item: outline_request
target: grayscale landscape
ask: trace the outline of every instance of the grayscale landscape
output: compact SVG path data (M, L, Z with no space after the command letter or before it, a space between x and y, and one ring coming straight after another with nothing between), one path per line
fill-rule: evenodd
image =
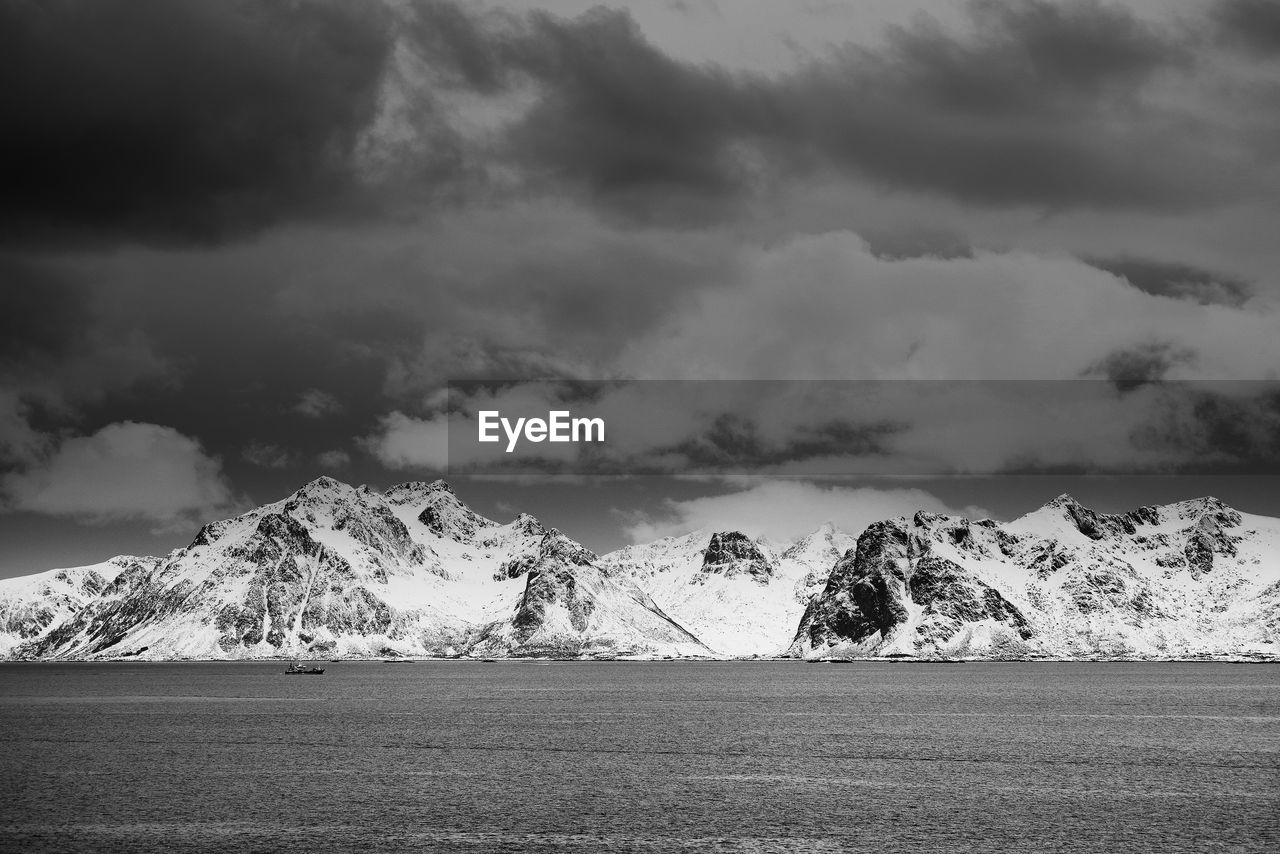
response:
M580 852L1178 854L1280 852L1280 1L1274 0L0 0L0 854Z
M190 545L162 557L115 557L102 563L0 581L0 622L9 658L25 660L479 657L616 658L850 657L1124 659L1220 658L1266 660L1280 659L1280 520L1243 514L1210 497L1112 515L1094 513L1066 494L1007 524L924 513L874 523L855 536L824 524L795 542L773 542L734 531L696 532L599 555L525 513L504 524L477 515L442 481L400 484L382 493L321 477L284 499L235 518L205 524Z

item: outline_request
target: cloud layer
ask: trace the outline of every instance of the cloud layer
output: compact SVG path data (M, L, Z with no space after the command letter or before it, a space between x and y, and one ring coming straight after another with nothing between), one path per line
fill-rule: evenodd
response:
M1271 57L1272 15L1264 3L1226 0L1198 19L1154 21L1116 4L971 0L964 29L920 17L891 28L883 39L814 54L792 70L764 74L676 58L650 39L627 10L599 7L574 18L440 2L399 5L305 2L287 5L99 2L0 6L7 134L1 143L7 190L0 209L8 240L217 241L293 219L363 216L532 191L571 194L594 206L643 221L701 222L738 218L745 204L800 176L845 174L887 189L928 193L978 205L1103 209L1194 209L1268 196L1277 187L1271 124L1249 119L1249 111L1274 106L1275 89L1256 85L1241 63Z
M633 341L621 360L631 374L639 377L756 378L1066 379L1082 376L1102 360L1135 347L1168 344L1187 353L1167 371L1169 377L1218 379L1267 378L1280 366L1280 314L1193 303L1142 291L1119 277L1070 257L1017 252L976 254L972 257L885 259L877 256L859 235L839 232L802 237L749 255L736 288L704 292L693 306L646 336Z
M162 527L211 518L231 512L237 506L217 460L209 457L196 440L159 425L126 422L106 426L92 435L67 439L49 456L19 473L6 475L1 482L8 509L70 517L93 523L133 520L146 521Z
M665 502L657 512L627 519L626 532L631 543L646 543L662 537L677 536L696 530L711 532L735 530L756 538L761 536L780 541L790 541L809 533L819 524L832 523L837 529L857 535L871 522L922 511L982 518L988 514L981 507L952 508L925 490L827 486L797 480L756 480L724 494Z
M0 2L0 174L0 475L14 492L9 505L72 519L163 518L164 508L93 487L73 501L71 461L93 475L131 457L125 438L176 462L149 475L193 515L241 494L272 499L326 468L375 483L442 469L446 381L561 379L1097 379L1114 397L1112 410L1081 408L1039 425L1040 441L1026 443L1000 422L1029 424L1004 401L939 408L893 401L852 413L786 398L689 407L618 441L661 472L688 467L821 472L841 457L942 470L1042 467L1230 465L1267 458L1276 405L1265 393L1172 392L1170 382L1280 377L1279 100L1274 4L1256 0L877 2L696 6L688 4L387 2ZM620 387L605 400L622 424L647 405L635 388Z

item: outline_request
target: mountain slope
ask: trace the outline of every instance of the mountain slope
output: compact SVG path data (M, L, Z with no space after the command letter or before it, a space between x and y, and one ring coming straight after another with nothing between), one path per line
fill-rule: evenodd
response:
M827 525L793 543L777 543L733 531L697 532L598 555L525 513L503 524L474 513L444 482L400 484L382 493L321 477L284 499L203 527L190 544L162 558L120 557L98 564L0 581L0 656L24 659L200 659L435 656L516 657L722 657L790 655L806 658L866 656L1127 658L1215 656L1280 656L1280 520L1240 513L1211 497L1112 515L1096 513L1065 495L1013 522L975 521L926 513L874 523L855 540Z
M321 477L282 501L265 505L236 518L206 525L188 547L120 577L40 634L14 648L14 655L33 658L115 657L140 651L143 658L355 657L459 654L485 637L487 654L526 654L551 646L551 636L564 648L598 648L606 638L629 653L655 655L707 652L628 585L604 575L592 565L595 555L527 515L503 525L475 514L443 482L403 484L381 494ZM540 595L551 606L562 599L579 612L590 602L595 618L566 631L555 607L532 608L530 589L542 589L548 572L580 580L575 596ZM493 646L504 625L512 626L514 642Z
M872 524L834 568L821 594L807 608L789 651L803 657L879 655L1121 657L1166 657L1280 653L1280 520L1242 514L1211 498L1111 515L1095 513L1065 495L1008 525L924 514Z
M156 558L121 556L95 565L53 570L33 575L0 580L0 657L6 656L21 644L35 642L76 614L89 602L101 594L123 573L146 571L160 561Z
M774 656L783 652L794 635L795 626L811 596L818 592L839 555L854 544L854 538L826 525L788 546L753 540L738 532L695 533L622 549L603 556L601 565L628 577L644 589L662 609L719 654L726 656Z

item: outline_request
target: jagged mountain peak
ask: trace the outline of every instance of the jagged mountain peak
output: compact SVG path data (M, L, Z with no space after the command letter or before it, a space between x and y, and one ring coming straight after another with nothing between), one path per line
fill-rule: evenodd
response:
M355 487L328 477L321 477L312 481L283 500L262 506L239 518L247 518L275 514L292 514L310 526L339 526L346 520L354 516L389 515L391 511L383 495L371 490L366 486Z
M415 503L440 495L445 495L457 497L451 485L442 479L437 479L431 482L419 481L413 481L400 483L388 488L384 494L388 501L398 505L402 504Z
M1046 503L1029 515L1038 513L1047 515L1062 516L1073 518L1079 515L1096 513L1093 509L1082 503L1072 495L1064 492Z
M1045 504L1038 511L1051 509L1070 512L1074 509L1079 512L1095 513L1100 516L1164 515L1169 512L1181 518L1207 513L1222 512L1233 512L1234 508L1214 496L1205 496L1173 502L1165 505L1143 505L1132 510L1111 514L1100 513L1085 505L1068 493L1063 493Z
M773 574L775 568L772 561L758 543L737 530L713 533L704 553L702 572L708 574L721 574L727 577L746 574L763 583L767 583L769 576Z
M1232 527L1241 523L1241 514L1218 499L1205 497L1160 505L1145 505L1122 513L1102 513L1086 507L1069 495L1065 494L1008 524L1009 529L1017 533L1071 539L1082 537L1094 541L1123 537L1143 536L1143 531L1153 532L1163 526L1182 528L1198 524Z
M918 511L912 516L911 525L918 528L924 528L933 527L940 524L945 524L953 520L953 518L939 513L927 511Z
M422 500L417 501L405 500L400 503L422 508L417 515L417 520L438 536L453 540L460 543L471 543L482 530L495 527L496 523L470 509L450 488L440 489L429 489L418 494Z
M532 536L542 536L548 531L537 518L527 513L521 513L510 523L513 531L517 533Z
M326 475L322 475L314 479L296 491L291 497L311 497L346 496L356 494L358 489L350 485Z
M594 566L599 559L596 554L555 528L547 528L539 537L526 532L520 535L526 538L527 551L502 565L495 574L495 580L514 578L550 565L561 571L572 572L574 567Z
M1098 656L1175 655L1194 649L1223 650L1273 647L1280 528L1273 519L1243 516L1216 499L1204 498L1112 514L1096 512L1065 494L1013 522L975 521L929 513L871 524L859 538L857 546L835 565L821 594L809 604L791 650L803 655L927 654L993 657L1038 654Z
M825 522L813 531L798 538L782 552L781 557L785 559L814 560L830 560L831 563L854 544L855 539L839 529L831 522Z
M207 523L199 531L187 548L214 545L228 536L247 533L259 528L267 518L293 514L309 526L324 524L333 525L355 513L379 512L376 508L383 506L381 496L364 485L355 487L327 476L321 476L309 482L284 498L255 507L235 517Z
M1226 516L1239 515L1239 511L1214 496L1205 496L1198 498L1177 502L1162 509L1170 510L1181 519L1197 518L1222 514Z
M0 655L27 657L192 657L455 655L773 654L788 647L796 655L1149 656L1280 651L1280 520L1240 513L1210 496L1113 514L1094 512L1066 493L1009 524L922 511L870 524L857 539L828 522L792 542L767 540L727 527L636 544L601 557L528 513L500 525L471 511L444 481L399 483L383 493L322 476L277 502L204 527L191 546L161 558L118 558L92 567L60 570L0 584Z

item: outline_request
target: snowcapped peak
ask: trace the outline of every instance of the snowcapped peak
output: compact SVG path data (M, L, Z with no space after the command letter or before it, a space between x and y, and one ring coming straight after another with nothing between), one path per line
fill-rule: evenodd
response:
M856 544L856 538L850 536L841 531L831 522L826 522L815 530L797 540L781 554L782 558L801 562L817 568L829 568L843 553Z
M320 476L305 485L294 493L292 498L332 498L348 496L356 492L355 488L328 476Z
M308 483L282 501L263 506L246 514L243 518L260 518L264 513L279 512L290 512L306 514L316 512L337 514L347 512L354 507L367 504L369 496L368 492L363 494L354 487L326 476L322 476Z
M727 577L742 574L749 574L757 580L766 583L774 568L768 556L760 547L758 543L751 540L743 533L735 531L713 533L704 554L702 569L703 573L720 573Z
M397 505L416 503L440 495L447 495L456 498L456 494L450 485L441 478L431 482L419 481L413 481L397 484L387 489L385 493L387 500Z
M745 534L739 531L724 531L720 532L713 532L709 541L713 544L721 542L727 543L732 542L736 543L740 542L744 543L751 542L750 538Z
M438 480L430 484L415 483L399 485L388 492L389 500L394 504L422 507L417 519L436 535L462 542L471 542L480 530L492 527L495 523L471 510L444 481Z
M934 512L924 511L917 511L912 518L912 523L914 527L922 528L931 527L939 523L947 521L948 517Z
M533 516L527 513L520 513L512 523L512 529L518 533L540 536L547 532L539 520Z
M1214 522L1221 525L1233 526L1241 522L1241 513L1213 496L1208 496L1200 498L1179 502L1166 508L1171 511L1173 516L1180 520L1187 521Z
M401 489L422 495L444 495L457 496L449 483L442 479L437 479L428 483L420 481L401 484L392 489Z
M1036 510L1028 514L1023 518L1039 517L1064 518L1072 522L1079 516L1093 514L1092 510L1082 504L1069 493L1062 493Z
M1233 509L1223 501L1212 496L1206 496L1180 503L1180 505L1203 513L1210 513L1222 511L1230 511Z
M1039 509L1017 519L1007 526L1010 531L1021 534L1032 534L1043 537L1072 538L1081 536L1092 541L1137 535L1140 528L1161 524L1160 508L1146 506L1123 513L1113 514L1098 512L1082 505L1068 494L1063 494Z
M784 555L799 553L811 548L826 548L841 534L834 524L828 521L812 531L794 540L790 546L784 550Z

